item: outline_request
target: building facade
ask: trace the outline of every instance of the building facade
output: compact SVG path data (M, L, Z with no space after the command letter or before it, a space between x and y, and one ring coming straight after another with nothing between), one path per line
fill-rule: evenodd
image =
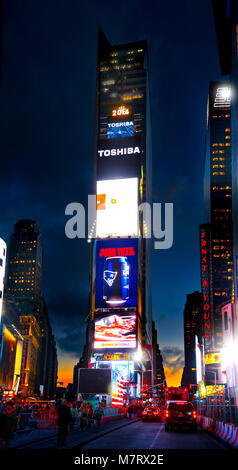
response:
M30 395L40 395L45 398L53 398L55 392L57 377L57 368L58 366L56 346L45 301L42 296L42 272L43 250L43 242L38 223L32 220L20 220L15 224L14 231L11 237L10 242L8 264L6 298L14 303L19 313L21 334L24 338L23 358L22 367L22 374L20 386L22 392L25 396ZM33 367L29 368L31 363Z
M231 301L234 292L233 245L232 195L232 168L231 145L231 109L230 82L211 82L209 91L208 108L204 179L205 224L201 226L200 234L201 248L201 269L203 304L203 322L206 350L222 347L222 322L218 307L225 302Z
M0 322L1 324L1 319L3 302L4 284L5 279L6 261L6 244L2 238L0 238Z
M202 322L201 318L202 314L202 296L200 292L196 291L191 294L187 295L184 311L184 341L185 363L181 385L187 387L191 384L196 384L196 353L195 338L197 335L199 343L201 342L202 336Z
M238 6L236 0L212 0L218 48L220 62L221 74L229 76L231 87L231 144L232 166L232 201L234 244L234 291L235 299L238 299L238 212L238 206L237 202L238 198L238 137L237 131L238 111Z
M22 360L21 379L20 384L21 397L34 396L35 392L36 381L37 373L37 360L39 348L39 344L40 334L39 326L34 315L20 315L19 319L20 323L20 332L24 339L23 351Z
M3 302L3 309L0 327L0 384L4 389L4 397L12 397L18 393L21 374L21 368L23 347L24 339L20 332L19 316L14 304L4 299Z
M37 304L41 296L42 278L42 267L43 245L42 237L40 231L39 226L35 221L29 220L20 220L15 224L14 231L10 239L9 254L7 280L7 295L16 298L14 299L30 298L35 301L35 308L39 310L39 305Z
M131 359L137 354L140 361L142 357L142 345L148 343L152 346L151 287L151 239L145 236L148 228L144 222L142 209L138 214L138 206L142 203L151 203L151 120L147 45L145 41L115 46L111 46L101 29L99 29L96 93L94 162L94 179L96 198L96 212L89 238L91 242L91 290L88 334L90 335L89 343L91 348L91 364L98 369L101 361L96 359L101 355L120 358L115 374L127 370L131 378L131 362L133 362L134 375L131 379L133 384L133 394L138 394L140 378L138 378L140 365ZM122 361L126 354L130 361Z

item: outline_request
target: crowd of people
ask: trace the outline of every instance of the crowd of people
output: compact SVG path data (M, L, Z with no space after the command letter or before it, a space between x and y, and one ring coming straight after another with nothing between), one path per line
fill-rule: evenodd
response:
M65 399L58 402L44 403L18 402L3 400L0 403L0 448L2 448L5 441L5 448L8 448L21 419L28 414L37 420L40 428L40 420L49 416L55 417L56 422L54 427L58 427L58 434L57 438L58 446L64 445L67 439L68 429L74 430L75 423L79 424L79 429L83 431L90 428L95 421L99 427L104 413L103 408L100 403L93 410L93 406L88 402L83 402L83 400L75 402L67 402Z
M88 402L84 402L82 398L81 400L73 402L67 402L65 399L58 402L45 402L47 403L20 401L16 402L12 401L0 401L0 448L2 448L5 440L5 447L8 448L16 430L19 426L20 421L27 415L36 420L38 429L40 429L40 425L41 421L50 417L54 423L55 430L58 426L57 443L59 447L65 445L69 428L72 432L76 424L81 431L88 429L95 423L100 426L102 417L104 414L104 408L101 403L97 403L94 407ZM130 419L134 417L141 417L144 408L147 404L130 403L124 410Z

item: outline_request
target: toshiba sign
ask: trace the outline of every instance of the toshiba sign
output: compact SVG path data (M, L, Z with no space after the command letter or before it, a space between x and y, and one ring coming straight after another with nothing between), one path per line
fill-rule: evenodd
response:
M117 148L102 150L98 150L98 156L101 157L113 156L126 155L141 154L140 149L137 145L136 147L127 147Z
M110 138L99 141L96 153L97 167L97 180L103 180L117 178L121 178L140 177L141 165L143 163L144 153L140 136L136 135L128 137L117 136L117 138L111 138L113 137L110 133ZM123 130L123 126L118 128ZM122 123L114 123L116 125Z

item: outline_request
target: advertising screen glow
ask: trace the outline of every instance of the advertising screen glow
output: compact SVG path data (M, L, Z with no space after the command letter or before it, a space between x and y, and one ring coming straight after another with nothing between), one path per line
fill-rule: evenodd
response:
M95 308L102 308L137 307L137 239L125 239L119 240L96 241L96 277Z
M110 180L113 178L140 178L141 169L141 165L143 161L144 155L143 145L141 141L141 136L137 134L134 134L134 129L133 120L127 119L122 122L108 122L107 127L107 138L98 142L97 149L97 180Z
M124 137L133 136L134 134L134 124L133 120L128 120L130 121L113 122L109 122L107 125L107 138L110 139L120 137Z
M124 315L115 314L113 315L106 316L95 321L94 346L95 349L116 348L136 348L136 314L132 314Z
M128 179L106 180L97 182L97 208L96 233L97 237L103 238L111 236L138 236L138 178L126 178Z

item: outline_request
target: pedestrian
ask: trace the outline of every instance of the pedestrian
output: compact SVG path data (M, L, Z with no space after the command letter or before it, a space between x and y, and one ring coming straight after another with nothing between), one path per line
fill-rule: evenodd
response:
M13 437L15 431L17 420L17 416L15 408L14 402L8 402L6 405L6 410L1 413L0 418L0 448L2 448L2 444L4 439L5 441L5 447L8 448L10 444L10 442Z
M91 404L88 404L88 428L89 428L92 426L90 425L94 423L94 413L93 408Z
M131 403L128 408L128 411L129 419L132 419L133 413L133 406Z
M76 405L77 404L73 404L72 408L70 409L72 418L71 425L70 424L71 431L73 431L75 423L78 417L78 411Z
M83 404L80 409L81 414L80 417L80 429L83 431L86 426L87 428L88 422L88 409L86 405L87 404Z
M96 409L95 410L94 416L97 422L97 424L99 427L101 423L101 419L104 413L100 403L99 403Z
M65 445L67 437L68 431L68 427L72 420L70 409L67 404L65 400L64 399L60 405L59 404L58 411L58 432L57 443L58 447L62 445Z

